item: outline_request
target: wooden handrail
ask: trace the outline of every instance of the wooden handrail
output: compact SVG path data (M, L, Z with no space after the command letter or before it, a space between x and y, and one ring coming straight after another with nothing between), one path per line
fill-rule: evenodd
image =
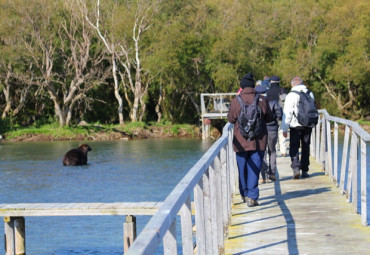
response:
M347 201L353 203L353 212L358 213L358 192L360 189L361 199L361 222L364 226L368 225L367 214L368 197L367 192L368 181L367 164L367 144L370 140L370 134L360 127L357 122L352 121L336 117L330 116L324 108L318 112L321 114L319 123L313 130L311 142L311 151L317 162L322 164L326 173L339 189L342 194L346 195ZM345 125L344 141L342 151L342 156L339 160L338 153L339 149L338 142L338 134L339 124ZM360 164L360 188L358 185L358 164ZM339 161L341 161L341 167L339 171ZM347 185L344 184L347 179ZM334 143L332 146L332 139Z
M164 254L177 254L176 234L175 223L177 214L181 209L181 227L183 250L184 254L193 254L192 221L189 211L189 204L192 193L194 196L196 237L196 245L198 254L204 254L212 250L211 254L218 254L224 250L224 241L230 220L231 213L232 195L236 189L236 180L235 154L232 147L233 125L229 123L223 128L223 134L202 157L189 171L173 190L165 200L159 210L150 220L135 241L126 254L152 254L163 239L164 250ZM207 235L210 231L213 235Z

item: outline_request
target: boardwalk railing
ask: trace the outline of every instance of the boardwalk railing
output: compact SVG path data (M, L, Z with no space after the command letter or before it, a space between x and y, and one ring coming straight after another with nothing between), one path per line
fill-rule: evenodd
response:
M177 254L176 227L176 214L180 214L181 225L182 245L183 254L194 254L194 246L199 254L224 254L224 238L226 237L231 215L232 196L236 189L237 177L237 169L235 165L235 154L232 147L233 125L229 123L223 128L223 134L202 157L189 171L186 175L177 185L165 200L157 213L153 216L129 249L126 254L153 254L163 240L163 253L172 255ZM195 245L193 238L193 225L191 207L192 194L194 199L195 213Z
M347 201L353 204L354 213L358 213L358 193L360 190L361 202L360 210L361 216L361 221L364 226L368 225L368 220L367 210L369 204L367 191L369 183L367 169L367 146L370 140L370 135L355 122L337 117L330 116L326 110L320 110L320 120L315 129L313 129L311 143L311 155L315 157L318 163L322 163L326 173L339 189L342 194L346 195ZM344 139L341 158L339 158L338 133L339 125L345 126ZM358 187L358 168L360 173L360 187ZM360 166L357 165L360 160ZM339 170L339 161L341 164ZM349 143L350 137L352 141Z

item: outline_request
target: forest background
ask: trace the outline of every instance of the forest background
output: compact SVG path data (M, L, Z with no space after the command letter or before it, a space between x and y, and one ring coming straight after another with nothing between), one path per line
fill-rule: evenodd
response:
M123 126L129 123L179 123L198 124L200 117L200 93L225 93L238 91L240 78L248 72L252 72L257 80L266 75L278 75L282 80L281 85L289 90L292 77L299 75L314 94L319 108L325 108L332 115L354 120L370 120L370 90L368 84L370 77L369 47L370 43L370 6L367 0L318 0L314 1L298 0L151 0L0 0L0 134L26 126L54 125L60 127L74 126L81 122Z

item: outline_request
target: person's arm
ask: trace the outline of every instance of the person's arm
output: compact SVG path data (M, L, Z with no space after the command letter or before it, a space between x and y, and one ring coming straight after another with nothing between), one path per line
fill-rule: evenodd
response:
M282 120L282 116L283 114L282 109L278 102L275 102L274 107L275 114L277 118L277 120L281 121Z
M231 102L229 111L227 116L230 123L235 124L237 120L238 116L238 110L240 107L236 97L235 97L232 102Z
M294 104L294 97L293 93L289 93L286 98L283 111L282 123L281 128L282 128L284 137L287 137L287 132L291 121L293 116Z

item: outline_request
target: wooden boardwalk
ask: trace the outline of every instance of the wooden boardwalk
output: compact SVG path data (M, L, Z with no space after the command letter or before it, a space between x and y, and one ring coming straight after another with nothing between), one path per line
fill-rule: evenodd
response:
M259 185L260 191L259 206L251 208L247 207L246 203L242 203L239 195L233 197L231 226L229 230L229 238L225 242L225 254L258 254L291 255L302 254L327 255L331 254L342 255L363 255L370 254L370 227L361 226L361 216L352 212L352 205L346 202L345 197L339 194L339 189L332 184L315 160L311 158L310 178L306 179L292 180L292 174L289 157L277 157L278 179L275 183L270 183Z

